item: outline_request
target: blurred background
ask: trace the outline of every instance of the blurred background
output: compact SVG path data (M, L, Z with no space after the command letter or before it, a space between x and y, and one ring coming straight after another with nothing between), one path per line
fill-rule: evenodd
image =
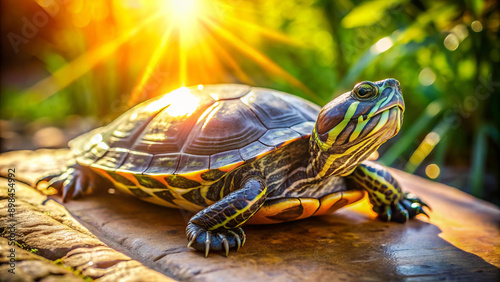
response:
M499 205L500 85L500 9L497 1L464 0L460 1L432 1L378 0L372 1L334 0L306 0L302 1L262 0L249 1L237 0L115 0L101 1L79 0L1 0L1 88L0 123L2 152L14 150L65 147L68 140L95 127L108 123L135 104L182 86L215 83L242 83L275 89L295 94L322 105L341 93L351 90L355 83L365 80L375 81L389 77L397 78L401 82L407 107L403 127L399 134L380 148L378 160L384 164L453 186Z

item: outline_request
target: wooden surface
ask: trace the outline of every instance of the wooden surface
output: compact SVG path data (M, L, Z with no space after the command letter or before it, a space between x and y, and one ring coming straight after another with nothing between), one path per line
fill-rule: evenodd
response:
M275 225L244 227L248 237L246 245L239 252L231 252L229 259L215 252L205 259L201 253L186 248L185 225L192 214L152 205L123 195L100 194L61 205L58 196L46 197L20 181L31 184L38 175L61 166L69 159L67 150L14 151L0 156L1 175L5 175L8 168L15 166L17 182L16 202L19 206L16 239L25 246L38 249L35 254L24 251L22 260L16 264L25 277L47 277L53 279L63 277L77 281L86 278L112 281L118 277L132 281L168 281L172 278L178 280L212 281L229 280L256 280L291 281L312 280L327 281L344 279L349 280L464 280L497 281L500 273L500 212L499 208L450 187L398 171L392 170L405 190L414 192L433 208L430 221L422 216L406 224L386 223L375 220L366 200L331 215ZM0 183L0 227L6 227L7 182L4 178ZM1 280L14 278L7 275L4 257L6 241L2 240L0 244L2 255L0 262ZM58 264L50 263L57 260Z

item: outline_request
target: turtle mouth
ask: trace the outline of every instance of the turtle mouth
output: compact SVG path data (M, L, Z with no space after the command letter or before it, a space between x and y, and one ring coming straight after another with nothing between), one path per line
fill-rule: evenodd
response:
M392 128L394 130L393 131L389 138L395 137L401 128L403 120L403 115L404 109L405 108L398 105L395 105L385 110L384 112L388 112L388 120L389 120L385 126L384 127L386 128L387 132L391 132Z
M394 136L398 133L402 125L403 119L404 106L397 104L393 104L377 111L371 116L371 120L370 124L372 129L379 127L378 134L382 135L386 135L390 132L389 136L386 136L386 139L392 138Z
M404 100L403 102L402 98L395 98L387 104L383 106L375 112L373 116L375 116L383 113L390 110L397 108L403 113L404 113L405 109Z
M387 105L379 109L375 112L373 113L369 113L362 115L362 120L372 119L384 113L390 111L394 109L400 110L402 114L403 112L404 114L405 108L404 104L398 101L397 103L392 103L394 104ZM360 116L355 117L351 118L351 120L358 120Z
M404 113L404 109L405 111L404 105L399 104L401 103L397 103L383 108L377 111L374 115L374 116L382 114L385 112L388 112L394 110L398 110L402 112L400 113Z

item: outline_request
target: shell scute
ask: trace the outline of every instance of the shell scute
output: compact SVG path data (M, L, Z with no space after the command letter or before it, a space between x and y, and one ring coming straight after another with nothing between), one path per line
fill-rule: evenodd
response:
M219 179L227 173L218 169L212 169L208 171L201 174L201 178L206 181L215 181Z
M178 174L188 173L190 172L197 171L208 170L209 168L210 157L208 156L200 155L182 154L180 159L178 168L175 173Z
M282 198L280 199L266 201L259 211L246 223L251 224L273 224L283 222L296 220L312 216L320 206L320 203L318 199L310 198Z
M301 136L297 132L292 130L288 128L282 128L278 129L272 129L266 132L259 140L259 141L265 145L275 147L289 140L296 139L300 138Z
M199 189L194 189L182 195L182 197L188 201L195 204L195 205L202 206L206 206L207 204L202 196Z
M129 150L121 148L110 148L100 159L93 164L92 163L92 167L99 167L105 169L115 169L121 166L121 165L127 156L129 152Z
M164 101L168 101L168 106L154 116L137 137L132 147L133 150L154 153L176 153L182 150L184 145L189 137L193 127L197 124L197 122L204 113L216 103L214 99L207 95L203 95L192 89L182 88L184 91L175 91L163 96L158 102Z
M153 155L147 153L130 151L127 157L123 163L118 169L118 171L124 171L128 172L128 171L136 173L142 173L148 168L153 157Z
M228 100L215 104L203 121L199 120L185 144L185 152L190 154L207 155L237 149L247 145L253 141L264 135L267 129L259 120L250 109L243 104L239 99L234 100Z
M179 162L180 157L181 153L171 153L169 154L158 154L154 156L148 168L145 172L145 174L154 175L163 175L174 174L177 169Z
M210 156L210 169L216 169L224 166L229 165L240 162L244 161L243 160L240 155L238 150L231 150L229 151L221 152Z
M214 100L218 101L222 100L235 99L239 98L247 94L251 89L251 87L247 85L237 84L225 84L224 87L220 87L220 85L207 85L203 86L201 92L208 93Z
M179 175L171 175L166 177L165 178L165 179L169 186L180 188L194 188L200 186L200 183L196 181L187 178Z
M107 171L118 171L122 173L154 175L162 175L181 174L185 176L195 173L196 179L202 182L201 174L210 169L219 169L226 172L228 168L234 168L246 161L261 157L280 146L297 139L310 136L320 107L298 97L277 91L234 84L208 85L201 87L182 88L142 103L128 111L107 126L95 130L73 140L70 145L76 157L78 163Z
M153 197L153 196L147 193L141 189L139 188L129 188L133 195L139 198L148 198Z
M310 136L314 128L315 124L315 122L311 121L305 121L307 122L300 123L296 125L290 127L290 128L298 133L302 136Z
M239 152L241 156L244 160L249 160L259 155L261 155L267 152L274 150L274 147L270 146L267 146L258 141L256 141L246 146L239 149Z
M155 178L144 175L134 175L140 185L147 188L162 188L167 189L167 186L163 184L163 183L156 179Z
M117 173L110 171L105 172L115 181L124 185L129 186L136 186L136 184L127 178Z
M268 89L256 88L240 99L252 110L259 119L268 129L281 128L287 128L291 126L308 120L308 118L303 116L301 112L285 101L278 96L273 94L274 91Z
M153 192L154 195L163 200L173 205L173 206L177 206L177 204L173 201L176 199L173 195L169 190L163 190L159 191Z

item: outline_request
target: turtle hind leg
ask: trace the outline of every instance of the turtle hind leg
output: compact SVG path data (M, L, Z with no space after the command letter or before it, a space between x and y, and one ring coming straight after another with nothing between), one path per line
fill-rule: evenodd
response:
M40 178L35 185L39 190L42 190L40 185L43 181L48 182L47 187L54 187L62 197L62 201L66 202L71 199L77 199L80 197L92 194L104 179L93 172L90 168L82 166L78 164L74 164L67 167L67 169L61 173L47 175Z
M347 177L348 185L352 188L362 189L368 192L369 199L373 207L372 209L378 214L378 218L384 221L391 221L404 223L419 214L423 214L428 217L422 207L430 207L412 194L402 192L399 184L385 168L372 162L365 161L355 169L353 173Z
M233 248L237 250L244 245L246 238L245 233L240 227L257 212L264 203L267 197L267 187L264 181L260 177L250 176L243 179L240 185L240 189L232 192L217 202L199 212L191 218L187 226L188 247L192 247L197 250L205 252L205 257L208 256L210 250L225 251L226 256L228 256L229 250Z

